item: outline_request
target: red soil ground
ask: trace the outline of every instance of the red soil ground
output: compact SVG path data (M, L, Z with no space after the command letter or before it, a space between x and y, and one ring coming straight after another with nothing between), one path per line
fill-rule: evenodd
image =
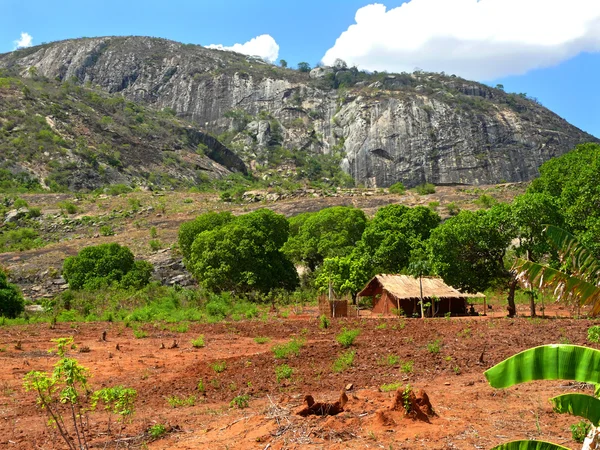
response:
M590 390L587 386L560 381L531 383L504 390L493 390L484 379L483 371L510 355L536 345L559 342L586 345L586 332L592 321L562 318L542 319L469 318L455 319L339 319L327 330L320 329L316 318L306 314L304 320L279 319L212 324L191 324L187 333L168 331L161 324L143 326L149 337L136 339L131 328L112 323L58 324L54 330L47 325L0 327L0 449L60 449L65 447L56 433L45 426L45 416L36 405L33 394L22 391L22 377L31 370L49 370L57 358L47 353L53 338L73 336L78 347L87 346L91 351L71 354L93 373L91 383L94 388L116 385L132 387L138 391L137 411L131 424L126 425L119 448L180 449L321 449L372 448L401 449L485 449L511 439L536 438L574 447L569 426L579 419L553 413L548 398L568 391ZM410 383L416 391L425 389L437 414L427 423L404 418L401 411L389 411L396 392L380 392L380 386L393 382ZM294 416L306 393L313 395L316 401L335 402L342 387L353 383L343 412L335 416ZM334 338L344 326L362 330L353 347L357 354L353 366L340 374L332 372L332 363L343 350ZM91 413L89 422L93 448L114 448L115 435L107 434L105 413ZM299 355L277 361L270 347L294 337L306 339ZM290 380L276 382L275 367L285 362L295 370ZM194 406L171 408L166 398L197 396ZM153 441L147 431L154 424L164 424L170 432ZM249 395L249 408L240 409L229 406L232 399L239 395ZM202 333L207 346L196 350L191 341ZM226 361L226 369L218 374L210 366L217 361ZM440 353L429 352L427 343L440 340ZM413 361L413 373L402 372L401 363ZM397 355L401 361L391 365L386 362L387 355ZM253 339L258 336L270 337L269 343L257 344ZM198 380L203 380L205 393L197 392ZM101 341L102 331L107 330L107 341ZM179 348L168 348L177 339Z

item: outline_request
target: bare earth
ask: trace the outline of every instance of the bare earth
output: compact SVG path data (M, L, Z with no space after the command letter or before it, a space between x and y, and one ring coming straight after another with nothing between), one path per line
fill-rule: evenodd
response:
M77 346L88 346L91 352L71 354L92 371L92 388L121 384L138 390L139 396L133 422L125 427L120 448L177 449L340 449L353 448L418 449L484 449L512 439L536 438L574 447L569 426L579 419L553 413L548 398L565 392L589 389L582 385L565 382L538 382L502 390L493 390L485 380L482 372L507 356L536 345L559 342L586 344L586 332L592 321L566 318L537 319L489 317L447 319L397 319L369 318L337 320L328 330L320 329L313 309L295 317L212 324L191 324L187 333L168 332L162 324L145 324L148 338L138 339L121 323L58 324L54 330L44 325L0 327L0 449L63 449L60 438L45 426L45 417L35 404L33 395L22 391L22 378L29 370L49 370L56 359L47 353L53 338L73 335ZM437 414L429 423L413 421L401 413L389 411L395 392L381 393L379 386L397 381L411 384L415 390L425 389ZM308 393L318 401L335 402L342 388L352 382L345 411L336 416L303 418L294 414ZM333 373L332 363L343 350L334 337L344 327L362 330L354 345L356 356L353 367L339 374ZM116 436L106 433L106 414L93 412L89 417L93 448L102 448ZM271 346L288 341L292 336L307 340L299 355L286 360L275 360ZM194 406L172 408L167 402L168 396L197 397ZM285 362L295 370L291 379L277 383L274 368ZM403 362L414 361L414 373L402 373L401 363L390 365L383 360L392 353ZM146 431L154 424L164 424L170 432L154 442ZM242 394L250 395L249 408L241 409L229 406L232 398ZM207 346L194 350L190 341L203 333ZM427 350L427 344L440 338L441 350L436 354ZM226 361L226 369L218 375L210 366L217 361ZM258 336L270 337L270 342L260 345L253 340ZM204 380L205 394L197 391L198 380ZM101 340L102 331L107 330L107 342ZM180 347L169 349L175 339Z

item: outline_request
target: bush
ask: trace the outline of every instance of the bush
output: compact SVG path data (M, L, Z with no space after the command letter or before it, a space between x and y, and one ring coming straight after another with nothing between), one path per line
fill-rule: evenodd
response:
M113 236L115 233L113 228L109 225L104 225L99 228L99 234L103 236Z
M405 193L405 188L403 184L404 183L399 182L392 184L389 188L389 193L401 195Z
M334 362L332 368L333 372L338 373L342 372L352 366L355 356L356 352L353 350L348 350L340 355Z
M570 426L571 431L573 440L579 443L583 443L589 431L591 426L589 422L582 420L576 424Z
M236 396L230 403L231 408L232 407L236 407L239 409L243 409L248 407L249 405L249 401L250 397L247 395L238 395L240 396Z
M434 354L438 354L440 351L441 343L441 339L437 339L427 344L427 349L429 353Z
M293 340L286 344L282 344L276 345L272 348L274 355L276 359L286 359L292 355L298 356L301 348L304 344L304 341L296 339Z
M70 288L75 290L82 289L90 290L97 289L119 282L122 287L138 289L148 284L153 268L150 263L143 261L134 261L133 253L128 248L115 243L87 247L81 250L78 255L66 259L63 266L63 275Z
M600 326L596 325L593 326L589 328L588 329L587 334L587 338L589 342L596 343L600 343Z
M330 325L330 322L326 315L325 316L324 314L319 317L319 328L323 329L327 329Z
M60 202L58 205L62 212L66 212L68 214L74 214L78 212L78 210L77 206L73 203L68 201L63 201L65 202Z
M200 335L197 339L192 340L192 346L195 348L201 348L205 346L205 344L204 335Z
M163 246L162 242L159 240L155 240L155 239L149 241L149 246L151 250L155 252L161 249Z
M433 184L429 183L425 183L416 187L415 186L415 191L420 195L426 195L435 193L435 187Z
M294 369L287 365L287 364L283 364L275 367L275 371L277 382L279 382L284 379L288 379L292 376Z
M16 286L8 282L7 275L0 269L0 316L11 318L15 318L24 311L24 300L20 292Z
M341 333L336 336L336 340L344 347L347 348L351 346L354 342L356 338L360 333L360 329L347 330L344 328Z

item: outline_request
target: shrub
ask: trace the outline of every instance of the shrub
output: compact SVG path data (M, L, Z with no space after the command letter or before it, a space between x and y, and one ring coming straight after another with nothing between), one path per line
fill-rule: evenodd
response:
M196 396L192 395L188 397L181 397L174 395L167 398L168 404L173 408L185 407L194 406L196 402Z
M347 348L351 346L354 342L356 338L360 333L360 329L347 330L344 328L341 333L336 336L337 342L341 344L343 347Z
M211 368L217 373L221 373L225 371L227 367L227 365L225 361L218 361L211 364Z
M205 346L205 344L204 335L200 335L197 339L192 340L192 346L195 348L201 348Z
M414 367L414 362L411 360L400 363L402 364L400 368L401 372L408 374L409 374L413 373Z
M342 372L352 366L355 356L356 352L353 350L348 350L340 355L334 362L332 368L333 372L338 373Z
M577 423L570 426L571 431L572 435L572 439L576 442L583 443L591 427L590 423L584 420L582 420Z
M271 339L267 337L263 337L259 336L257 337L255 337L254 340L257 344L263 344L268 343Z
M440 338L435 340L427 344L427 349L429 353L436 354L440 352L441 342Z
M402 383L400 382L394 382L396 383L385 384L380 387L380 389L382 392L386 392L395 391L402 386Z
M498 201L493 197L491 196L486 194L482 194L474 203L481 207L485 209L488 209L494 205Z
M276 359L287 359L290 355L298 356L301 348L304 344L303 340L294 339L287 344L283 344L275 345L272 350Z
M159 240L150 240L149 242L149 246L151 250L155 252L161 249L163 246L162 242Z
M167 431L167 427L166 429L165 425L159 424L155 424L148 429L148 433L152 439L157 439L163 436Z
M99 229L99 234L103 236L113 236L115 233L113 228L109 225L102 225Z
M600 341L600 326L596 325L589 328L588 329L587 334L587 338L589 342L595 343L599 343Z
M330 322L326 315L325 316L324 314L319 317L319 327L322 329L326 329L330 326Z
M134 261L134 255L127 247L114 243L88 247L81 250L78 255L66 258L63 267L63 275L70 288L76 290L81 289L92 290L115 283L127 288L132 287L138 289L148 284L153 268L150 263L143 261Z
M249 399L251 398L247 395L240 395L235 397L234 397L230 404L231 407L236 407L240 409L248 408L249 404Z
M66 212L68 214L74 214L78 212L78 208L77 207L74 203L67 201L63 201L58 204L58 205L62 212Z
M0 269L0 316L11 318L15 318L24 311L24 300L18 288L14 285L8 282L8 279L6 273Z
M415 191L420 195L426 195L435 193L435 187L433 184L429 183L425 183L415 187Z
M277 366L275 367L275 371L277 382L279 382L284 379L290 379L294 371L291 367L286 364L281 364L283 365Z
M405 193L405 186L400 182L396 182L389 187L389 193L401 195Z

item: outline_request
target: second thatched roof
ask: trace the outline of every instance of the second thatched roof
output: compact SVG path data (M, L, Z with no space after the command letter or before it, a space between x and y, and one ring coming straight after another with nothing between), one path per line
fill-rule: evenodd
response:
M399 300L408 299L420 299L421 295L419 278L405 275L389 275L381 274L375 276L370 280L362 291L358 293L358 297L370 296L374 295L381 288ZM474 294L463 293L456 289L444 283L441 278L429 277L422 277L423 298L435 297L440 298L482 298L486 296L480 293Z

